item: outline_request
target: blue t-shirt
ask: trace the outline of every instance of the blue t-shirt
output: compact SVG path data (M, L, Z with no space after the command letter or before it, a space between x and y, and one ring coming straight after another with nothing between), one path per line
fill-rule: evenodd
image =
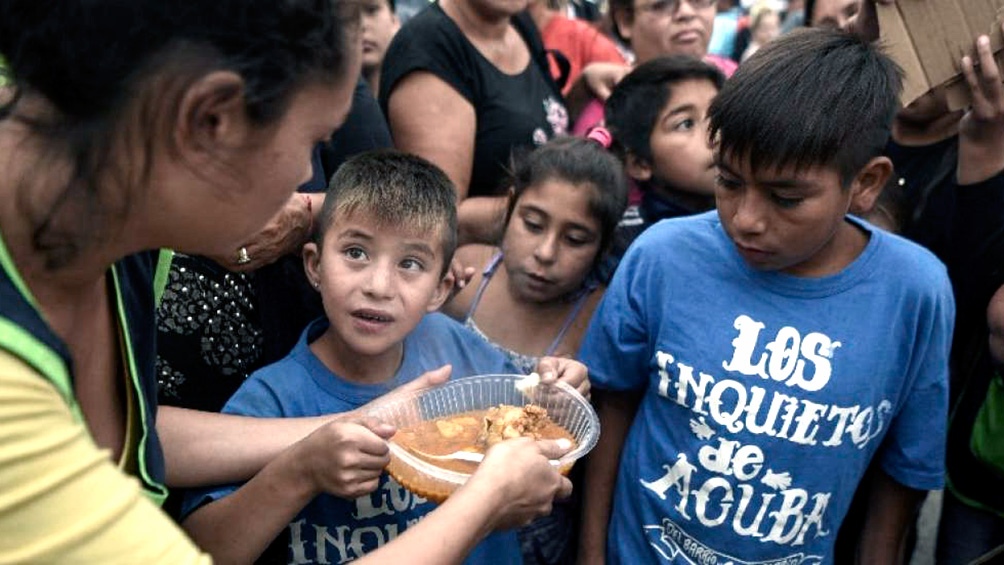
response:
M660 222L642 234L627 252L584 338L581 355L596 389L645 393L623 447L607 541L609 563L830 563L834 541L855 490L874 454L892 479L917 490L942 486L947 402L947 362L954 315L953 295L943 266L925 249L852 218L847 219L871 235L863 253L839 273L821 278L800 278L777 272L759 272L747 266L724 231L715 212Z
M392 381L376 385L362 385L349 382L334 374L310 351L309 345L329 327L326 318L310 324L287 357L252 374L222 409L225 413L261 417L307 417L350 411L429 371L447 364L452 364L452 379L481 374L511 374L516 372L506 357L453 320L441 314L433 313L426 316L405 339L402 364ZM351 501L330 495L319 495L289 523L290 544L288 563L343 563L358 558L388 542L435 508L434 504L406 490L384 472L376 491ZM466 563L521 563L519 544L514 531L493 533L476 547ZM184 515L205 503L232 494L241 485L230 485L220 488L194 492L185 497Z

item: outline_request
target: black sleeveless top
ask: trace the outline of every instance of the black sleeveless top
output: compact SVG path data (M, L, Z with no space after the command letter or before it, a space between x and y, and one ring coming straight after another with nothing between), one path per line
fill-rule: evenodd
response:
M568 127L568 115L559 91L548 73L541 38L532 23L523 15L512 18L512 23L528 45L532 61L523 71L515 75L505 74L483 56L436 2L408 21L396 35L388 49L382 69L380 85L380 104L386 116L389 96L399 81L413 71L427 71L446 82L472 104L476 113L476 133L469 196L499 195L503 193L513 151L538 146L555 136L566 134Z

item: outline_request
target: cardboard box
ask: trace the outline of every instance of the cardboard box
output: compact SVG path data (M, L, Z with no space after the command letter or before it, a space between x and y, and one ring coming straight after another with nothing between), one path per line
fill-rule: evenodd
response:
M1004 16L1004 0L898 0L892 5L877 5L881 40L887 51L905 72L904 88L900 99L905 106L939 85L945 85L950 107L955 110L969 105L969 90L961 71L961 58L968 53L978 65L974 50L975 39L980 35L988 35L999 66L1004 70L1004 38L1001 31L1001 23Z

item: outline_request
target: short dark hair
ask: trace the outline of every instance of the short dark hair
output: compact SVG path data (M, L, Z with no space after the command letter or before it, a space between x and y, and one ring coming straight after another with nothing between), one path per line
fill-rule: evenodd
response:
M576 137L558 137L518 159L512 174L512 188L504 225L508 225L520 197L530 187L549 180L559 180L578 186L587 186L592 188L589 211L599 220L601 228L600 251L597 255L597 263L611 243L614 230L622 217L627 204L627 183L623 168L617 158L593 140Z
M351 215L358 212L366 213L380 226L396 226L428 233L440 232L443 261L442 274L448 269L457 245L457 217L456 190L452 182L440 168L423 158L394 150L384 149L362 153L351 158L342 164L330 180L314 241L320 245L338 215Z
M634 19L634 0L608 0L609 5L608 16L610 24L610 28L616 38L626 45L630 46L630 40L624 37L620 31L616 16L617 14L622 12L627 14L630 18Z
M804 7L804 27L812 27L813 25L814 10L816 2L816 0L805 0Z
M711 106L709 133L719 152L744 160L753 170L776 169L792 166L797 170L818 166L836 168L845 187L869 160L881 154L888 140L892 121L899 107L898 98L902 81L900 68L876 46L853 35L836 30L804 29L793 31L768 44L747 60L721 90Z
M617 84L605 104L605 122L614 137L614 151L623 159L629 153L650 163L653 159L650 143L651 134L659 116L672 95L674 85L687 80L708 80L720 91L725 80L724 75L715 67L691 57L675 55L656 58L637 67Z

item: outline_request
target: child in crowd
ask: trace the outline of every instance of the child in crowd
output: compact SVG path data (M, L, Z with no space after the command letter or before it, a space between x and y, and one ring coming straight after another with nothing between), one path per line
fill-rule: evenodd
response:
M457 256L463 264L482 266L482 271L443 308L444 312L459 320L507 355L524 372L530 372L541 355L574 355L593 311L602 293L590 276L609 243L626 204L626 182L618 160L601 146L605 131L597 130L590 139L566 137L554 140L530 153L516 168L504 225L504 236L499 246L467 245L458 249Z
M451 286L446 276L456 243L455 189L442 171L421 158L388 151L363 154L345 163L331 180L314 241L304 247L304 263L309 281L321 292L326 316L310 324L288 357L253 374L229 401L223 412L261 417L316 416L350 411L429 370L451 363L454 376L516 372L507 358L446 316L435 312L450 294ZM190 495L185 502L189 515L183 524L200 546L225 561L251 562L284 530L288 530L288 561L298 563L342 562L360 557L388 542L431 511L434 505L405 490L382 471L387 461L385 439L394 433L388 426L368 423L371 432L343 438L335 460L318 461L316 454L297 461L297 451L276 460L245 486L233 485ZM469 562L520 563L520 552L514 531L492 533L472 552ZM279 489L269 482L269 472L278 465L300 465L304 478L300 489ZM581 386L582 365L572 360L542 359L536 368L543 376L579 375ZM311 465L342 465L339 484L317 484Z
M588 139L567 137L554 140L530 153L516 168L500 246L466 245L456 253L462 264L484 266L468 286L443 307L444 312L457 319L503 353L523 372L531 371L542 355L574 356L602 292L592 273L609 245L615 227L623 213L627 197L626 181L618 160L604 149L609 145L609 134L599 129ZM565 563L574 549L572 519L568 505L558 505L552 514L519 531L525 563Z
M737 64L733 60L708 53L716 11L716 0L610 0L610 13L614 35L630 46L634 57L628 58L632 64L639 65L660 56L680 55L701 59L718 68L727 78L736 70ZM580 99L583 89L573 89L568 96L572 107L577 109L581 102L583 106L578 114L571 132L580 136L604 119L603 101L606 88L613 85L630 70L625 67L618 71L617 66L600 63L594 63L583 70L583 80L579 83L588 87L598 98L582 103Z
M642 193L640 204L629 208L617 229L610 252L604 262L600 273L602 280L609 281L618 263L631 242L646 229L659 220L707 211L714 207L715 166L707 129L708 109L724 82L724 77L715 67L684 55L657 58L638 66L616 86L606 104L605 121L614 138L614 147L624 164L625 171Z
M362 9L362 74L374 96L379 92L379 80L382 67L388 46L401 25L395 11L395 0L365 0L361 3Z
M867 563L900 563L903 535L923 491L943 486L948 359L954 304L944 267L925 249L846 214L852 206L867 211L891 173L891 161L881 156L897 106L900 78L896 66L869 43L837 31L803 30L787 35L763 48L727 82L710 109L710 130L718 159L717 212L665 221L646 231L627 252L584 339L581 357L589 366L604 432L586 470L581 558L607 557L608 562L739 562L832 563L834 539L851 499L873 456L880 469L870 486L867 524L857 553Z

